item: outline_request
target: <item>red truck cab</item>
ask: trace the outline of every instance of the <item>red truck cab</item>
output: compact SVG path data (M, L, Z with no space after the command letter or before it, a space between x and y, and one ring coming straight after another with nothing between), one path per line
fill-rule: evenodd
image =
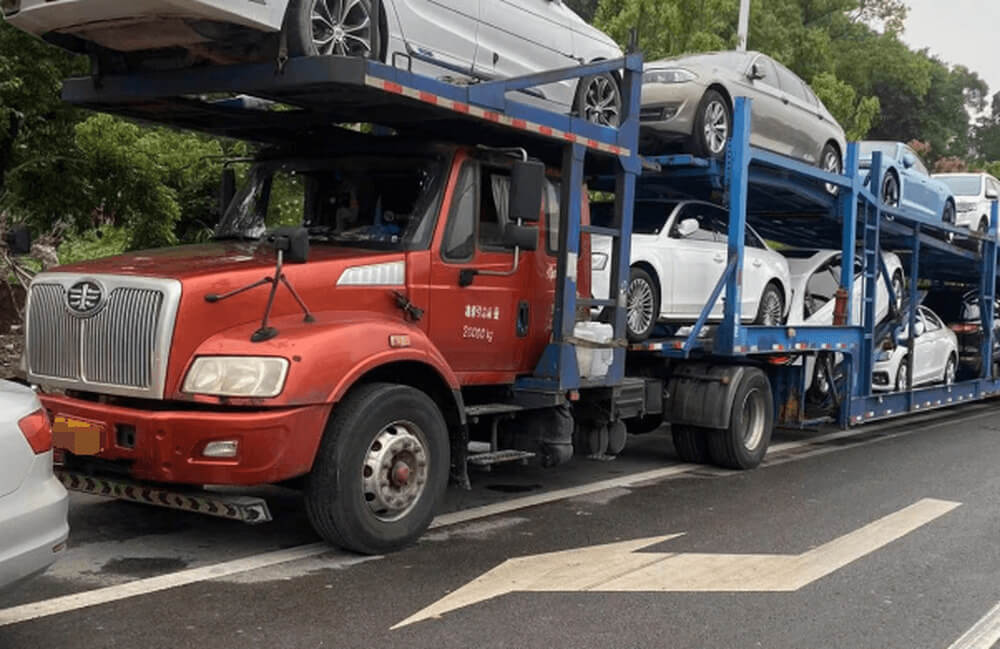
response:
M365 552L380 552L414 539L427 527L450 471L464 475L467 395L508 389L519 375L531 374L550 339L556 276L559 216L559 179L538 173L530 189L532 169L509 154L485 149L392 143L391 148L373 146L330 157L319 144L312 150L270 150L249 169L245 184L229 205L211 243L140 252L68 266L38 276L30 289L26 334L28 379L46 389L41 399L56 419L67 464L159 483L248 485L280 482L304 476L307 511L320 534L337 544ZM309 231L310 251L307 263L285 263L282 272L309 310L307 318L289 290L278 285L268 323L272 336L257 336L269 299L263 278L275 275L276 252L260 240L269 227L300 223ZM540 207L537 228L527 228L512 214L528 193ZM583 290L587 290L588 263L580 266Z

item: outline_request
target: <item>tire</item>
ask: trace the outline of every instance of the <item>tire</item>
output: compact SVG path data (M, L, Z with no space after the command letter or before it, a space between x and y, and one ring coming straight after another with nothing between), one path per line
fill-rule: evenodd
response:
M903 356L900 362L899 368L897 371L895 386L897 392L901 392L907 390L907 378L909 371L908 356Z
M754 324L764 326L779 326L783 323L784 317L784 299L780 290L773 282L767 284L760 299L758 310L754 320Z
M748 368L736 389L728 429L711 431L708 437L708 449L713 462L721 467L740 470L752 469L759 465L765 456L772 433L774 422L774 403L769 381L765 373L757 368Z
M891 282L895 299L894 310L896 314L901 314L904 298L904 293L906 289L904 279L901 271L897 271L893 275Z
M638 267L631 267L628 291L626 298L627 309L626 318L627 337L630 342L641 342L649 338L656 325L660 311L660 290L658 284L646 270Z
M358 0L352 4L349 0L290 0L285 21L289 52L293 57L327 55L355 56L381 60L382 49L377 28L380 18L372 16L372 0Z
M900 186L898 178L894 172L890 171L885 174L882 182L882 186L880 196L883 204L893 207L899 207L901 195Z
M834 143L828 142L822 150L819 160L819 165L821 169L838 174L843 174L843 158L841 153ZM825 184L825 188L828 193L833 196L838 195L840 189L837 185Z
M728 141L732 134L732 110L728 100L718 91L710 89L703 96L698 105L691 139L690 148L693 154L700 157L724 158Z
M943 381L946 386L954 385L957 371L957 361L954 355L951 355L948 360L944 372Z
M578 85L574 105L574 109L577 115L594 124L611 127L616 127L620 126L623 101L620 85L615 76L609 73L585 77Z
M712 432L706 429L692 426L672 425L671 430L674 446L680 461L687 463L704 464L709 462L711 458L708 446L708 439Z
M397 550L415 542L428 527L447 485L450 459L448 430L439 408L425 393L410 387L384 383L372 383L355 388L336 406L323 437L312 471L307 478L304 496L308 518L318 534L333 545L364 554L378 554Z
M943 210L942 215L942 221L945 223L954 225L956 217L956 209L954 203L947 201Z

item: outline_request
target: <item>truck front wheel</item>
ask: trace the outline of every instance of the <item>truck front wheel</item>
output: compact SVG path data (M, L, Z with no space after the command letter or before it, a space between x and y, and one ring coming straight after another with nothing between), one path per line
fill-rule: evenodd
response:
M446 424L438 407L425 393L410 387L376 382L355 388L337 405L323 438L313 469L306 482L305 503L310 522L319 535L332 544L364 554L378 554L397 550L416 541L428 527L446 487L449 468L449 442Z
M708 438L709 451L714 463L723 467L742 470L755 468L761 463L766 453L772 433L774 422L774 406L770 383L765 373L758 369L752 367L744 373L736 389L731 408L728 428L711 431Z

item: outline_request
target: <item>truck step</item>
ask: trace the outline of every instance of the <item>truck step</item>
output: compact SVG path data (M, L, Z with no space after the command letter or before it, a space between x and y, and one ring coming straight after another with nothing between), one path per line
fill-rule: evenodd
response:
M501 450L499 451L489 452L473 454L468 457L468 462L473 465L478 466L490 466L498 464L519 461L524 461L534 457L536 454L531 452L515 450Z
M489 404L470 405L465 407L466 416L470 418L518 412L524 410L523 406L507 403L491 403Z
M272 520L266 501L258 497L235 496L198 490L184 491L171 491L127 480L98 477L76 472L56 469L56 474L67 490L143 504L198 513L253 524L265 523Z

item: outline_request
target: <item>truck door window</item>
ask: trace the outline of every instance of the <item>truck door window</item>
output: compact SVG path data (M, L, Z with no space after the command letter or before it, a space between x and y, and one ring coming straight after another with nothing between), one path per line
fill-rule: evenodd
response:
M476 166L467 162L463 167L457 184L446 231L442 251L442 256L446 261L459 262L471 260L475 250L475 234L477 197Z
M497 168L481 167L481 174L482 181L480 188L478 241L481 250L500 250L504 251L514 249L504 244L504 233L509 220L510 173Z

